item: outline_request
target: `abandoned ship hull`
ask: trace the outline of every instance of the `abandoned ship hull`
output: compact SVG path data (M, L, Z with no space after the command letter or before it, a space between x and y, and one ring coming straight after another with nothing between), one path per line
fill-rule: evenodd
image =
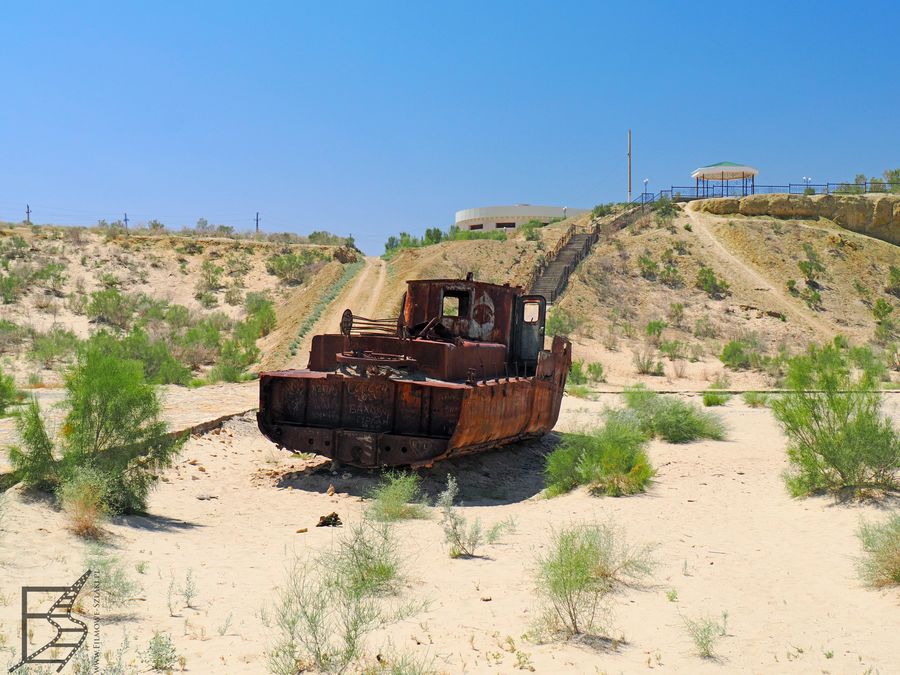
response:
M552 429L558 419L566 370L561 368L548 368L548 376L502 378L472 383L421 381L374 377L358 377L304 370L261 373L259 427L263 434L278 445L296 452L313 452L356 467L423 466L445 458L485 450L521 440L540 436Z

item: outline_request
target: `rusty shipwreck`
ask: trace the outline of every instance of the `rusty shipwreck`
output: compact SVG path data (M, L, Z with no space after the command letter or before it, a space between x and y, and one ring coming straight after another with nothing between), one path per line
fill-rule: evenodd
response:
M546 302L542 296L525 294L521 288L473 281L471 273L465 280L409 280L397 319L371 319L344 312L339 333L314 336L307 369L261 372L258 424L263 434L279 446L297 452L313 452L356 467L423 466L448 457L486 450L549 432L557 421L572 354L568 339L554 336L550 350L544 349Z

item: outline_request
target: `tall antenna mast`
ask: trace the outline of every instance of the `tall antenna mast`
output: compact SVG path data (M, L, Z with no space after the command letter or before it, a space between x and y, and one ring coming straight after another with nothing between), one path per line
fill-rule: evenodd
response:
M632 179L631 170L632 148L632 134L631 129L628 130L627 147L627 156L628 186L627 199L629 203L632 201Z

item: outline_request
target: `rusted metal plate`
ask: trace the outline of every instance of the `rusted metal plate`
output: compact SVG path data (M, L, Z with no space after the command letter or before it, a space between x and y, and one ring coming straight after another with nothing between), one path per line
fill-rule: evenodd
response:
M367 467L429 464L449 456L478 451L546 433L557 423L572 347L567 339L555 336L550 350L520 349L517 340L532 339L537 328L543 334L543 310L527 319L532 328L537 315L541 324L527 335L520 324L525 306L520 288L458 280L410 281L395 335L346 334L314 336L308 370L266 372L260 375L260 411L257 419L262 433L277 443L294 451L315 452L352 465ZM444 302L451 297L458 315L446 316Z

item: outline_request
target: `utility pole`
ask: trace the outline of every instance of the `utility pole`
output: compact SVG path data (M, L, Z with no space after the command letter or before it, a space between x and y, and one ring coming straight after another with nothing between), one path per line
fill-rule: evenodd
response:
M632 182L631 169L632 147L632 133L630 128L628 132L627 148L628 172L628 186L627 201L630 203L632 199Z
M30 216L31 212L30 205L26 203L26 222L29 226L31 225Z
M259 231L259 212L256 212L255 222L256 226L256 232L258 235Z
M126 212L125 214L124 212L124 223L126 231L127 233L128 229L128 224L129 220Z

